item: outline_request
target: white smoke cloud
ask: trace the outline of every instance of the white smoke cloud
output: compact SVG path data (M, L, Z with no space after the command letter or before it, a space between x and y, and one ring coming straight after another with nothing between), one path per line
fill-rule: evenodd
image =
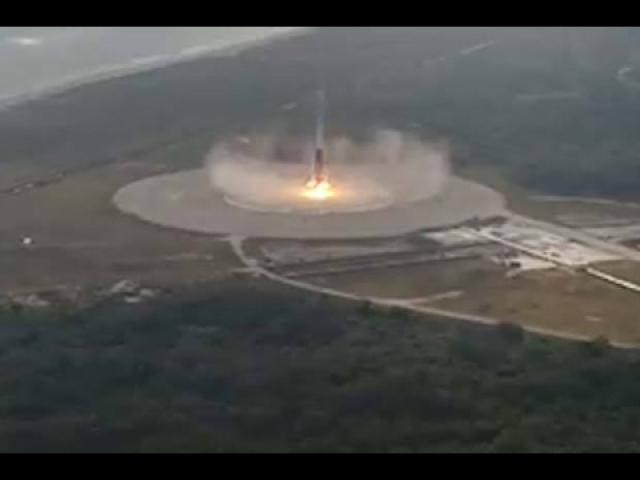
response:
M444 188L450 173L446 144L426 143L415 137L392 130L378 130L369 141L357 142L345 137L330 139L326 144L326 155L330 180L339 194L322 206L323 211L340 212L371 210L436 197ZM275 135L259 135L251 137L251 142L241 141L224 142L216 145L207 156L208 172L212 187L223 192L229 201L249 208L282 211L310 208L309 201L299 194L310 171L313 147L311 143L293 139L284 139Z

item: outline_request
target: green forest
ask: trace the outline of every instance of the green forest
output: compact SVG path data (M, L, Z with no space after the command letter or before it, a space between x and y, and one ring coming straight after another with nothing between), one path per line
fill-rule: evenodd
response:
M149 304L129 305L114 298L79 312L41 312L16 308L2 310L0 337L0 451L128 452L197 451L316 452L635 452L640 451L640 382L640 354L610 349L604 339L587 343L558 341L530 335L510 323L494 328L408 315L399 311L380 311L367 304L347 304L262 283L237 281L165 296Z

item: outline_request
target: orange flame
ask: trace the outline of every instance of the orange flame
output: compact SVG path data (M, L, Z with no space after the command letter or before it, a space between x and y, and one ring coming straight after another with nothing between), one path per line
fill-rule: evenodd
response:
M335 196L335 192L331 184L326 180L318 181L315 179L310 179L306 184L302 194L306 198L318 201L323 201Z

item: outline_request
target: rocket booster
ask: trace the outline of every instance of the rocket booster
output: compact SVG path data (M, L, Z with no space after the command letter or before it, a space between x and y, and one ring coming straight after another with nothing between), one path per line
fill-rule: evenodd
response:
M325 105L325 96L324 91L321 90L317 92L317 103L315 141L315 145L311 179L312 182L317 185L327 180L327 177L325 169L324 146L324 127Z
M334 192L329 182L326 167L324 154L324 128L325 106L325 96L323 91L317 91L317 98L316 125L312 169L310 177L306 183L304 192L304 196L315 201L325 200L334 196Z

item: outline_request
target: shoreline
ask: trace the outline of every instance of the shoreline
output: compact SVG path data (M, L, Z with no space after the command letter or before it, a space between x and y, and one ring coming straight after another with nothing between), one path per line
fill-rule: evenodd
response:
M71 75L48 83L40 87L19 94L0 97L0 112L35 101L66 93L81 87L92 85L165 68L207 58L234 56L242 52L279 41L284 41L313 32L313 27L280 27L289 29L240 40L224 45L201 45L185 48L176 53L164 54L152 54L145 57L134 58L125 63L107 65Z

